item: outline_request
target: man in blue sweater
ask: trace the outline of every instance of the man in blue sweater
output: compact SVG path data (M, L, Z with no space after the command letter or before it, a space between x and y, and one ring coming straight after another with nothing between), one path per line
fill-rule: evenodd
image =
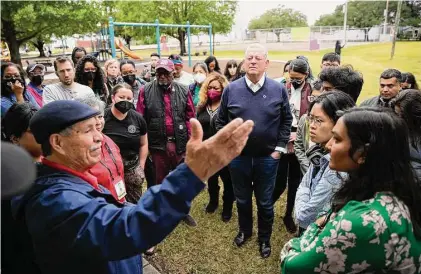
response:
M286 152L286 145L289 141L292 118L286 89L283 85L265 76L269 61L267 57L267 51L261 44L252 44L247 48L244 65L246 76L233 82L224 90L216 123L217 130L221 129L232 120L236 118L241 118L245 120L253 120L255 124L254 128L241 155L233 160L229 166L233 184L234 192L237 202L239 225L239 232L233 242L240 247L251 237L253 224L252 213L252 194L254 190L258 211L258 235L260 255L264 258L269 257L271 252L270 239L272 231L274 212L272 202L272 194L274 187L278 164L281 155Z

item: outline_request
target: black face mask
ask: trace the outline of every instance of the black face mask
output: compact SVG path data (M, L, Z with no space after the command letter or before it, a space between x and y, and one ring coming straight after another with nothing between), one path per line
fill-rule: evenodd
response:
M31 81L33 83L37 86L40 86L42 83L44 79L44 76L42 75L34 75L36 76L32 76Z
M123 78L125 82L131 85L135 82L136 78L136 75L135 74L131 74L129 75L124 75Z
M303 83L305 81L301 80L293 79L295 80L291 80L291 83L294 88L295 89L299 88Z
M118 111L119 109L119 111L124 114L128 112L130 109L134 109L134 104L128 101L120 101L114 104L114 105Z
M88 81L93 81L95 77L95 73L90 71L88 72L83 72L84 78Z

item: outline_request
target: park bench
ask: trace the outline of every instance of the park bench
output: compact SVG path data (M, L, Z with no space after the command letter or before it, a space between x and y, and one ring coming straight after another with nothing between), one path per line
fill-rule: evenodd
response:
M45 66L46 67L51 67L53 66L53 62L52 64L51 60L47 59L42 59L44 60L35 60L33 61L37 64L41 64Z

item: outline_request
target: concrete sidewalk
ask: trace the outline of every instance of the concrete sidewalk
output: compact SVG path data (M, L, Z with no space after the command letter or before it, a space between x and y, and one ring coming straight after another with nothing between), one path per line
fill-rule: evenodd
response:
M160 274L160 272L146 260L142 257L143 270L143 274Z

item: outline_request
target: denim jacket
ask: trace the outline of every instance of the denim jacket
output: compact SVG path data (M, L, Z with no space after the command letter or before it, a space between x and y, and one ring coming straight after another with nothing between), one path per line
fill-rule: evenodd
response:
M300 227L307 228L312 222L316 221L318 215L322 214L330 210L330 202L334 192L338 190L342 184L343 180L347 177L346 173L338 172L334 171L329 168L330 154L327 154L321 158L320 170L319 168L318 172L316 168L312 163L304 176L296 194L295 207L295 217Z

